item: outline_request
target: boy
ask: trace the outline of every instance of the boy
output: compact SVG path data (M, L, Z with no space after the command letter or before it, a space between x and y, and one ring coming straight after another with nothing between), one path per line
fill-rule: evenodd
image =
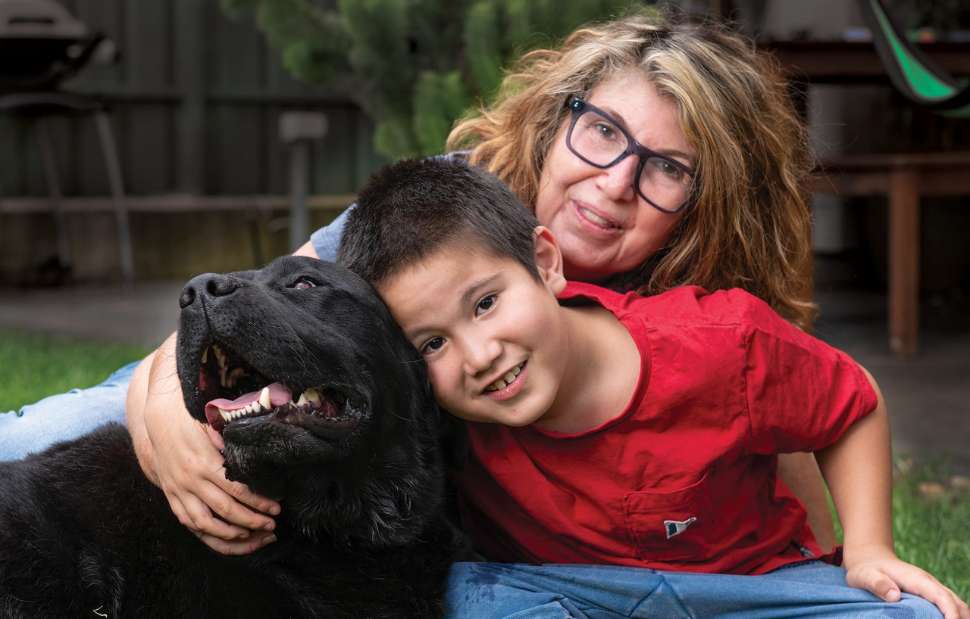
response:
M893 616L939 616L929 603L907 594L894 606L853 587L864 588L893 603L905 590L935 602L950 617L970 617L966 606L929 574L894 557L891 534L889 437L885 408L872 377L844 354L794 328L757 299L739 290L710 293L690 286L652 297L619 294L590 284L565 282L556 241L496 178L457 162L424 159L392 165L371 178L346 224L338 260L373 283L426 362L435 396L447 411L466 420L472 457L456 475L464 527L485 557L495 561L561 565L458 564L449 587L449 608L455 617L502 616L707 616L736 612L748 616L826 615L893 612ZM777 452L815 450L844 525L846 572L810 560L821 555L800 505L775 477Z

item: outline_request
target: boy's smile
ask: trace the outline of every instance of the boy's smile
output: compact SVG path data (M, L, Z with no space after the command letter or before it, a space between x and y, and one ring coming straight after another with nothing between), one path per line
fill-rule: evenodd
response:
M506 400L511 398L518 394L526 380L527 375L526 370L527 360L523 362L504 374L498 379L487 387L484 392L486 396L498 401Z
M541 277L537 281L522 264L509 257L498 257L464 239L450 242L412 266L406 267L378 285L378 290L405 333L425 358L435 396L446 410L466 420L520 426L536 422L553 408L570 367L568 324L554 296L566 285L559 271L558 252L547 231L537 233L537 261ZM554 252L557 257L551 268L544 253Z

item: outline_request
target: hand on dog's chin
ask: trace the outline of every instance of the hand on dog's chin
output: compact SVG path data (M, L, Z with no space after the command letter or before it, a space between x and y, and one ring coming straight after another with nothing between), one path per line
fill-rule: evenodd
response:
M228 461L224 461L224 465L226 472L226 477L231 481L237 481L246 484L253 491L266 497L276 501L282 500L282 493L281 489L276 487L279 485L278 481L271 478L264 484L260 484L246 477L233 462ZM221 454L226 455L224 438L221 433L214 429L208 424L204 424L208 438L213 445Z
M225 445L222 435L211 426L209 423L204 424L207 435L210 441L218 451L223 452Z

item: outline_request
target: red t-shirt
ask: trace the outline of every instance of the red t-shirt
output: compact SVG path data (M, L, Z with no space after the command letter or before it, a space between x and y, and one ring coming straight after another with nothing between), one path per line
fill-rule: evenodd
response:
M757 575L806 558L800 548L822 554L807 524L804 508L776 477L777 453L819 450L834 443L853 423L876 408L877 398L860 367L849 356L798 330L755 297L739 289L709 293L697 287L678 288L657 296L623 295L588 284L570 283L560 297L561 304L597 302L615 315L633 336L641 357L640 378L624 412L597 427L575 434L547 432L532 426L516 428L495 424L467 423L473 457L456 475L465 527L486 559L510 562L612 564L670 570Z

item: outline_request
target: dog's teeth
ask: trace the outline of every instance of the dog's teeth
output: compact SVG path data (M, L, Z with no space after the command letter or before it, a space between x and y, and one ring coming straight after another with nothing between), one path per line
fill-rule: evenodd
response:
M217 344L213 344L212 348L214 353L216 357L221 370L225 370L227 356L226 355Z
M208 361L207 360L209 348L206 348L203 352L201 360L201 363L204 364Z
M321 398L319 394L316 389L311 388L304 391L301 397L305 397L307 401L314 404L318 404L321 402Z
M298 406L300 406L308 404L309 402L306 397L304 392L303 394L301 394L296 404Z
M219 408L219 412L224 421L230 421L232 418L232 412L224 409Z
M238 379L246 375L246 369L236 367L228 375L228 381L230 384L230 386L234 386L238 381Z
M269 410L271 407L270 390L268 385L261 390L258 402L263 409Z

